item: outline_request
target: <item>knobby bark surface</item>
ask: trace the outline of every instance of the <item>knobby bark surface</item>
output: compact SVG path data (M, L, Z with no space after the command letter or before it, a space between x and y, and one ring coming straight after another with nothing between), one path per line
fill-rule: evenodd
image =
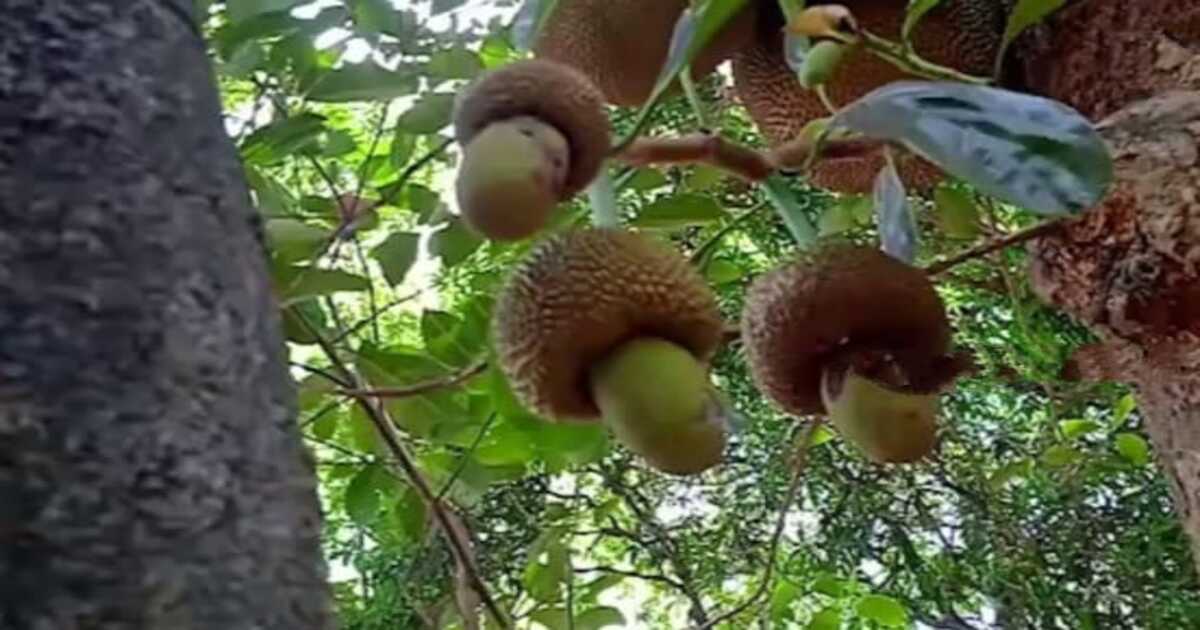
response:
M1042 239L1031 246L1031 282L1038 295L1089 325L1103 340L1079 351L1070 365L1084 379L1125 381L1136 389L1144 421L1158 462L1169 481L1176 509L1192 544L1194 561L1200 570L1200 57L1176 37L1157 36L1135 44L1155 51L1142 68L1144 75L1130 88L1141 92L1099 124L1116 162L1116 184L1104 203L1071 223L1059 235ZM1106 89L1101 109L1112 110L1119 88ZM1195 16L1197 3L1189 1L1187 5ZM1155 95L1140 98L1150 86Z
M217 93L202 40L189 21L190 0L7 0L0 11L0 368L0 628L7 630L322 630L332 625L319 540L320 521L314 472L294 420L293 394L256 223L237 156L223 128Z

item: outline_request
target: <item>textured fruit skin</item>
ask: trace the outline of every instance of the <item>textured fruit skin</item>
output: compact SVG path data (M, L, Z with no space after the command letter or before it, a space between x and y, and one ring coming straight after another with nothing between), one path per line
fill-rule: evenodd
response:
M595 83L613 105L630 107L642 105L648 97L667 57L669 45L676 22L688 4L688 0L559 0L554 12L546 22L534 46L537 57L559 62L579 69ZM751 0L746 9L732 19L708 46L697 55L692 64L693 77L698 79L707 75L718 65L750 42L754 32L755 14L759 0Z
M593 366L590 372L594 397L602 413L602 419L622 444L660 471L683 475L697 474L720 463L726 442L726 426L719 404L710 396L707 366L681 346L658 338L644 337L626 342Z
M822 387L824 403L831 421L839 433L872 461L878 463L903 463L914 462L931 453L936 444L936 422L939 406L938 394L917 394L890 389L852 372L847 373L837 388L837 394L833 396L828 385Z
M566 173L569 147L564 137L553 128L537 119L529 117L520 117L494 123L476 135L463 151L463 156L456 179L456 194L461 214L470 228L490 239L504 241L518 240L532 235L544 226L557 203Z
M749 288L742 316L742 339L752 375L759 389L789 413L800 415L824 412L820 388L823 367L844 347L889 351L909 373L921 374L930 370L949 350L951 331L942 302L924 272L904 264L873 248L832 241L803 252L797 260L764 274Z
M773 147L796 137L809 120L830 114L813 92L803 88L785 61L780 17L775 13L760 20L756 44L733 57L733 71L736 91L756 125ZM970 73L989 76L1004 24L1003 8L994 0L946 0L922 20L913 35L914 47L925 59ZM824 87L835 105L844 106L877 87L901 79L912 78L891 64L861 49L851 51L842 59L837 73ZM881 155L866 158L821 161L811 175L814 185L840 192L868 193L884 160ZM899 39L907 0L846 0L841 2L851 10L858 24L870 32L895 40ZM910 159L900 166L902 181L911 189L923 189L941 180L940 170L924 160Z
M600 413L590 393L588 369L623 343L642 336L658 337L681 345L701 361L707 361L715 351L722 337L722 322L713 293L688 261L668 246L638 234L615 229L583 229L557 235L539 244L515 270L494 306L493 337L499 364L523 404L552 420L595 421Z
M569 170L563 185L562 198L568 197L586 188L598 173L610 147L611 129L602 94L584 75L569 67L545 60L527 60L514 63L488 73L479 79L460 95L455 107L454 124L456 140L465 147L477 134L491 123L520 116L530 116L541 120L557 129L567 139L570 149Z

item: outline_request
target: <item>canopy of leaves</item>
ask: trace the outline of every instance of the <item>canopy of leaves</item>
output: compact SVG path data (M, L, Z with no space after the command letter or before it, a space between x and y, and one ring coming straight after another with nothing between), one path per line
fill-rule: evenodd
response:
M477 74L521 57L508 27L516 2L348 0L230 0L225 4L199 3L228 118L227 126L245 161L247 181L261 214L300 396L299 423L315 455L326 514L324 537L344 629L477 627L460 612L473 595L433 508L439 506L468 541L477 571L498 605L522 628L680 627L713 619L755 592L768 562L778 563L763 599L720 627L843 628L937 627L942 628L1183 628L1200 618L1198 586L1165 484L1153 466L1134 400L1118 387L1067 382L1058 377L1068 353L1089 340L1086 332L1036 301L1028 288L1019 247L977 259L937 277L962 346L975 354L980 367L945 402L943 442L934 458L906 467L872 465L827 429L814 436L798 505L783 507L799 421L776 412L753 387L737 344L726 346L717 359L715 380L741 416L725 465L686 481L652 472L596 427L550 424L523 410L490 360L489 323L492 300L508 270L531 244L488 244L467 230L455 214L452 179L458 150L447 139L453 96ZM665 236L696 261L719 294L724 315L735 322L749 281L792 255L798 226L876 244L872 200L823 194L795 178L773 178L769 190L756 189L704 166L618 173L619 205L627 224ZM1031 222L1030 214L980 197L953 182L904 215L905 255L922 264ZM698 122L685 98L669 97L641 131L656 136L694 131ZM724 104L707 112L706 121L734 140L759 141L743 110ZM414 485L372 423L380 416L388 422L433 496ZM396 389L377 409L343 392L353 388ZM555 215L558 227L587 220L579 199ZM697 86L708 103L722 103L718 75ZM633 130L640 112L618 111L613 123L622 135ZM783 541L772 558L768 539L785 508ZM770 197L787 196L788 223L771 213ZM888 190L891 205L904 207L902 191Z

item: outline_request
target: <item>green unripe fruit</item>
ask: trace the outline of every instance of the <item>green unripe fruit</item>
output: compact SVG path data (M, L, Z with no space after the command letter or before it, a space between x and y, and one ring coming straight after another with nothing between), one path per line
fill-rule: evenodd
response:
M821 392L830 420L845 439L859 448L868 458L877 463L915 462L933 450L936 439L936 418L940 401L936 393L914 393L888 388L858 374L851 369L840 375L834 370L828 370L823 374Z
M546 123L531 117L519 117L493 123L482 130L466 145L455 185L459 206L468 226L490 239L504 241L518 240L533 235L546 224L551 212L560 200L564 180L569 168L569 147L563 135Z
M847 53L847 46L833 41L821 41L813 46L805 58L798 76L802 86L807 89L826 83L834 74Z
M726 441L726 423L720 406L712 395L706 366L687 350L673 343L657 338L644 337L627 342L593 367L590 373L592 392L605 423L623 445L644 458L653 467L664 472L685 475L699 473L720 463Z

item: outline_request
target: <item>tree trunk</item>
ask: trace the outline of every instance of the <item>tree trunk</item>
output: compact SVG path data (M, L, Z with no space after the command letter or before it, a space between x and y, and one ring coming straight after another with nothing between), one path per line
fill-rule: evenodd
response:
M1192 542L1193 558L1200 570L1200 58L1179 39L1166 36L1166 23L1145 29L1153 20L1179 19L1179 8L1193 17L1200 15L1200 2L1190 0L1166 10L1159 18L1139 3L1098 0L1087 4L1089 14L1075 19L1093 22L1056 41L1066 57L1075 56L1071 69L1092 75L1080 77L1058 72L1058 83L1046 83L1042 91L1092 114L1111 114L1099 126L1116 159L1116 184L1102 206L1069 223L1061 233L1032 244L1031 273L1032 286L1041 297L1089 325L1104 341L1077 352L1071 366L1082 378L1124 381L1136 388L1142 414L1159 463L1169 481L1178 515ZM1107 39L1090 45L1094 54L1112 59L1127 51L1141 66L1084 59L1087 37ZM1060 60L1051 53L1044 66ZM1134 33L1120 30L1138 23Z
M295 425L293 395L257 227L238 159L223 128L217 94L202 40L190 20L191 0L8 0L0 13L0 372L0 628L19 630L131 629L146 630L325 629L332 625L319 541L320 521L313 468Z

